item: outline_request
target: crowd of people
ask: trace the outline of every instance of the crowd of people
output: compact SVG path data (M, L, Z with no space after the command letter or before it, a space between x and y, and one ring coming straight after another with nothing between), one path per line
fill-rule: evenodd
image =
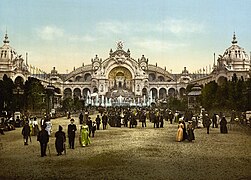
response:
M222 113L219 115L213 114L211 119L206 111L201 112L201 117L196 117L190 112L186 112L183 114L177 111L173 113L171 110L165 110L157 108L146 109L142 108L135 109L127 108L110 108L100 112L93 120L90 115L89 111L81 112L79 116L80 131L79 136L79 142L82 147L88 146L91 142L91 138L95 138L95 132L101 130L101 129L106 130L108 126L113 127L122 127L135 128L140 124L141 128L146 128L149 123L146 123L147 119L153 124L153 128L164 128L164 124L168 122L172 124L177 122L178 126L176 137L176 141L180 142L187 140L191 143L195 138L194 130L199 127L199 121L202 122L203 127L207 129L206 133L209 134L210 128L218 128L220 125L220 133L228 133L226 117ZM26 120L22 130L22 133L24 141L24 145L28 145L29 140L31 135L35 135L40 144L41 153L41 157L46 156L46 150L49 150L47 145L52 134L52 124L49 118L46 117L41 119L40 124L40 132L38 126L36 117ZM60 124L56 133L55 131L55 144L57 155L60 156L64 151L66 155L66 137L68 137L69 148L74 150L77 128L77 126L74 119L70 115L70 123L67 127L67 135L63 130L63 128Z

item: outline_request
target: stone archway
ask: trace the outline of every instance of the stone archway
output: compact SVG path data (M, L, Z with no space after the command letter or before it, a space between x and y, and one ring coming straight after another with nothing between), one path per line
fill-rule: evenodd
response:
M133 92L133 80L132 82L133 77L131 72L126 67L118 66L117 66L110 71L108 75L108 89L111 91L107 93L107 95L113 98L121 96L125 98L130 97L134 96L133 95L132 90Z
M14 81L14 84L18 86L20 86L24 84L24 80L23 77L19 76L17 76Z
M186 89L183 87L179 89L179 93L180 97L184 97L182 96L186 95Z
M156 79L156 75L154 73L150 73L148 79L149 77L149 81L155 81Z
M64 88L64 98L72 98L72 90L70 88L66 88L65 90Z
M148 89L144 88L142 90L142 96L145 96L143 95L147 96L147 90Z
M170 88L168 91L168 96L170 97L174 97L175 95L175 89L174 88Z
M167 95L167 92L165 88L161 88L159 91L159 99L165 99Z
M75 81L78 82L84 81L83 80L82 76L79 75L75 77Z
M75 98L76 98L80 99L81 97L81 90L79 88L75 88L73 92L74 99Z
M84 88L83 91L83 97L87 97L89 95L90 97L91 92L89 88Z
M90 73L86 73L84 76L84 81L91 81L92 78Z
M157 99L158 97L158 92L156 88L151 88L151 90L150 90L152 94L152 99Z

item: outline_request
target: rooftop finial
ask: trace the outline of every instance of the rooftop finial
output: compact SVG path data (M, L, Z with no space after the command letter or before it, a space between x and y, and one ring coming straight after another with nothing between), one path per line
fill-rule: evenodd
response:
M235 33L234 31L232 44L237 44L237 42Z
M4 41L4 45L5 44L9 43L7 32L7 31L6 29L6 34L5 35L3 43Z
M123 49L124 42L121 40L120 39L117 43L117 49L119 50Z

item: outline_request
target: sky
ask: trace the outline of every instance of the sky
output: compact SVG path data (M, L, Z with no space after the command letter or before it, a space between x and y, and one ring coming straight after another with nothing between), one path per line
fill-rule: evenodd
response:
M124 50L130 49L131 57L137 60L143 55L149 59L149 63L162 67L173 73L180 73L185 66L192 73L202 68L205 68L213 65L214 58L213 54L219 55L224 53L225 49L231 46L232 37L234 32L236 33L238 44L245 49L249 56L251 49L251 0L245 0L130 0L23 0L1 0L0 5L0 37L3 39L7 30L11 46L20 54L24 56L27 51L28 55L28 63L41 69L48 73L54 66L61 73L71 72L75 66L75 68L82 66L82 64L90 64L92 59L97 55L104 60L108 58L110 49L116 50L116 43L121 39L124 43Z

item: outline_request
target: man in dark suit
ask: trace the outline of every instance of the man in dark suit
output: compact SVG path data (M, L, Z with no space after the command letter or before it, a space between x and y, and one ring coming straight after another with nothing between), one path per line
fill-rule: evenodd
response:
M46 156L46 152L47 144L49 141L49 137L48 133L45 129L45 125L43 125L42 128L41 132L40 130L37 137L37 141L41 142L40 143L41 153L41 157L42 157Z
M69 121L72 123L68 125L68 132L69 144L71 149L74 149L75 136L75 132L77 131L76 125L74 123L74 119L72 119Z
M22 130L22 134L24 139L24 145L28 145L28 139L30 136L30 131L31 133L30 127L28 123L28 122L27 120Z
M103 130L105 130L107 126L108 120L108 116L107 118L106 112L102 117Z

